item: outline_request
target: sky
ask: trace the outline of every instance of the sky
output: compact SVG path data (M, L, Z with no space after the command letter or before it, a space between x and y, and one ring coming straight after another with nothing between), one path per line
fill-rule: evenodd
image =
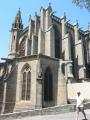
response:
M36 11L39 16L40 14L40 10L41 6L45 8L47 8L49 4L50 1L53 11L56 11L55 15L59 17L62 17L64 14L65 11L67 19L68 21L69 19L71 24L77 23L76 22L78 19L79 27L83 29L83 30L87 30L88 28L88 23L90 23L90 11L89 13L86 9L82 9L72 4L72 0L1 0L0 3L0 58L7 58L9 52L10 36L10 32L12 24L15 18L17 12L19 8L20 8L22 15L22 20L24 27L24 28L29 25L28 24L29 16L31 15L34 20L34 17Z

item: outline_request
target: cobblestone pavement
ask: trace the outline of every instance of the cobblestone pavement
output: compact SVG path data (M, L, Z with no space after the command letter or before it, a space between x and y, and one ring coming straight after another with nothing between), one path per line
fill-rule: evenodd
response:
M49 115L37 116L29 117L31 116L27 117L18 119L13 119L16 120L76 120L75 117L76 117L76 113L74 112L70 112L72 113L67 113L54 115ZM90 120L90 108L89 110L85 110L87 117L88 120ZM79 120L84 120L83 117L82 113L80 113Z

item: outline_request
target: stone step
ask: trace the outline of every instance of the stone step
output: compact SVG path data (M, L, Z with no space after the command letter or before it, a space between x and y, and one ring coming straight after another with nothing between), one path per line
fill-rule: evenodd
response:
M22 112L16 112L3 115L0 116L0 120L14 120L15 118L19 118L32 116L43 115L50 115L64 113L70 112L74 111L74 105L67 105L63 106L57 106L46 108L39 109L29 110L25 111L25 110Z
M25 111L35 109L35 106L31 106L30 103L17 103L15 106L15 107L14 111L17 112Z
M24 117L34 116L41 115L52 115L64 113L73 112L75 111L75 104L71 104L67 105L57 106L52 107L39 109L31 110L20 112L16 112L2 115L0 115L0 120L14 120L18 118L20 118L20 119ZM85 109L90 109L90 103L86 103L88 104L85 104Z

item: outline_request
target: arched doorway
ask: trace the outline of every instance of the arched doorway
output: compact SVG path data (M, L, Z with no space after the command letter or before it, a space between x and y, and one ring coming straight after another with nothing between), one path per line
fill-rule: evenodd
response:
M48 107L52 106L53 102L53 78L52 73L50 68L48 67L45 72L44 76L43 87L43 99L42 106L44 107Z

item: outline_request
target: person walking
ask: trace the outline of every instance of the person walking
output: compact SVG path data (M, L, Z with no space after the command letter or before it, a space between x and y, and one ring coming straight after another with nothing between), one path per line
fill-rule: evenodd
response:
M79 112L83 112L82 113L84 116L85 120L87 120L85 111L84 110L84 99L82 95L81 96L81 92L77 92L77 97L76 110L76 120L80 119L79 118Z

